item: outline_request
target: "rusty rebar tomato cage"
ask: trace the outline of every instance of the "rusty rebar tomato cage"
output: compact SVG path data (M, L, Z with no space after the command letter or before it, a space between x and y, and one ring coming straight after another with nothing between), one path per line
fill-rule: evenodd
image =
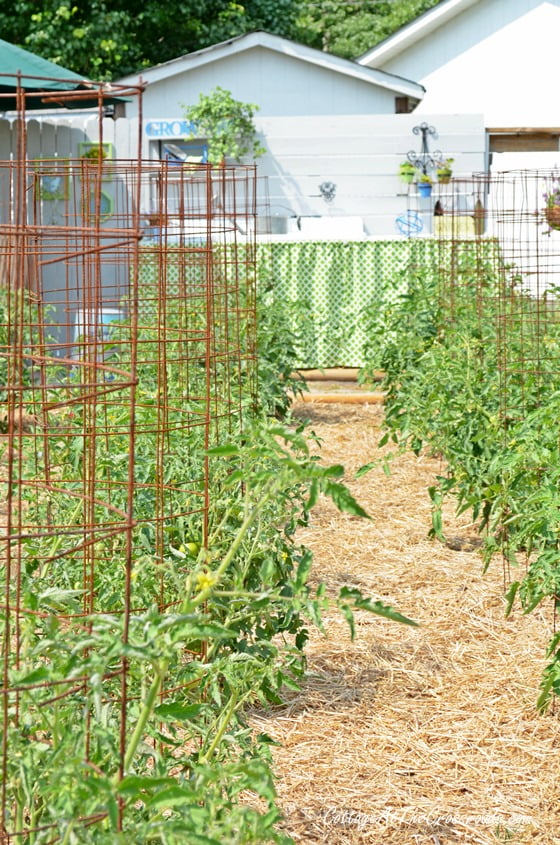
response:
M446 269L440 275L440 302L448 320L454 320L461 305L470 307L472 337L478 338L477 353L481 362L487 361L490 376L495 372L495 414L504 456L524 447L511 432L518 430L522 439L528 434L523 426L531 426L534 443L556 431L546 416L546 407L560 385L559 311L557 303L560 273L560 231L555 206L560 206L560 172L556 169L530 169L479 174L470 180L453 180L443 207L444 224L440 229L440 248L448 263L439 262ZM521 577L519 571L526 573L535 557L530 541L525 547L511 542L512 523L519 525L523 520L523 506L517 514L503 505L501 523L493 526L502 551L504 587ZM552 467L539 467L537 462L532 469L536 489ZM511 472L505 465L500 482L505 502ZM553 609L553 628L557 624Z
M112 741L118 749L117 777L123 775L130 704L136 697L126 656L105 666L94 683L91 671L95 656L90 646L79 647L80 638L107 617L123 644L127 643L131 615L153 604L162 610L181 600L168 576L170 551L193 536L202 547L207 543L213 489L225 471L206 451L235 435L255 395L255 168L236 166L183 165L141 160L142 85L125 87L71 81L54 93L38 79L31 90L15 77L12 92L0 95L15 111L0 127L0 577L4 596L2 609L1 774L2 841L21 842L40 831L57 842L58 826L35 808L31 798L18 794L20 750L24 746L46 777L56 769L56 738L43 727L64 701L80 702L83 723L72 726L85 768L94 766L91 755L103 737L92 716L94 695L112 710ZM63 129L29 127L28 105L89 106L95 104L96 136L80 155L74 142L62 150ZM104 135L106 105L121 98L139 101L135 154L125 158L114 157ZM60 643L75 644L79 655L69 668ZM87 814L74 820L86 828L103 820L106 814Z

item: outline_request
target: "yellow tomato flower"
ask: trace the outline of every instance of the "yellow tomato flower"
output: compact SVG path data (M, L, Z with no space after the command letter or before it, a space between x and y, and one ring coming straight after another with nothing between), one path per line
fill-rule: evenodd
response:
M202 572L197 574L196 579L198 589L202 592L213 587L216 582L216 578L212 573L206 572Z

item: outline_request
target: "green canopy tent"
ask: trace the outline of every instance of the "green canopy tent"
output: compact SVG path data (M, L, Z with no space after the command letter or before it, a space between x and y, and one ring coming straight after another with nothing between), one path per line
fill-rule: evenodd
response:
M92 82L71 71L5 41L0 38L0 112L15 111L24 106L25 110L64 108L90 108L100 104L111 105L121 102L126 102L126 98L113 95L117 92L109 83Z

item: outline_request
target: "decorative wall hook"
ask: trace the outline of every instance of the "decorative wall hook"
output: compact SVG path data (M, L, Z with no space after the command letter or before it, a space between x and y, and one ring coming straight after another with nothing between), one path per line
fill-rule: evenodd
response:
M407 152L407 159L417 170L421 170L423 174L427 174L429 170L434 169L439 161L443 158L441 151L437 150L430 152L428 141L428 135L437 138L436 128L424 122L413 128L412 132L417 135L422 134L422 140L420 152L413 151Z
M330 203L334 201L336 193L336 184L329 181L325 181L320 184L319 188L321 195L325 201L325 202Z

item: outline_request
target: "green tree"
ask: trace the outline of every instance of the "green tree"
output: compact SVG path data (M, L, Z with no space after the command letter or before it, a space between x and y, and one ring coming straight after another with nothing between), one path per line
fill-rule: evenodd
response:
M440 0L359 0L302 0L296 27L296 35L298 40L316 48L344 57L353 59L369 50L376 44L419 15L434 6Z
M127 11L117 3L109 5L102 0L92 0L87 4L75 4L68 0L43 0L39 3L32 0L7 1L0 12L0 34L2 38L94 80L108 78L112 75L112 68L135 68L142 62L142 50L135 37Z
M244 4L218 0L133 0L4 0L0 10L0 37L90 78L100 79L117 78L255 29L262 29L288 37L294 34L294 23L299 4L294 0L257 0Z
M248 32L260 29L348 58L355 58L413 18L435 5L437 0L301 0L253 0L243 3L222 0L86 0L4 0L0 8L0 37L83 75L95 79L114 79Z
M296 22L302 0L250 0L246 3L224 2L215 2L208 4L217 8L212 13L204 17L204 40L206 44L212 44L248 32L256 30L263 30L283 37L292 38L296 36ZM221 11L217 10L220 5L224 7Z

